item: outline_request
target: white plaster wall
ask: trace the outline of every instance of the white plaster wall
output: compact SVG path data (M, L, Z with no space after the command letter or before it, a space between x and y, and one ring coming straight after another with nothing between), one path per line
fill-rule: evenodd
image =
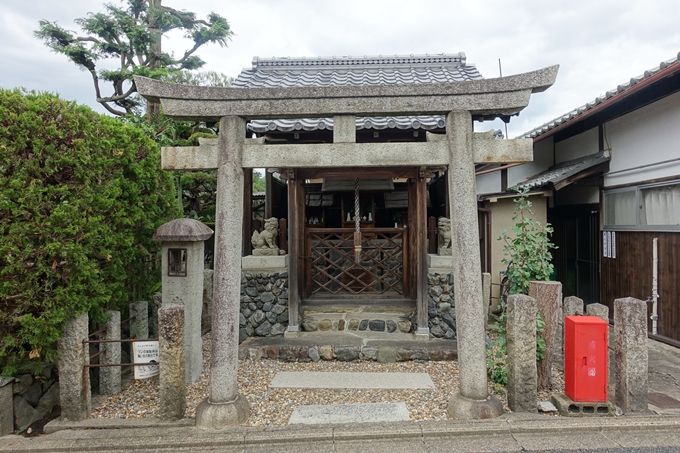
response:
M598 128L596 127L577 135L562 141L555 143L555 164L560 163L597 153L599 152L598 135Z
M495 202L485 201L484 207L491 210L491 271L492 283L499 284L501 280L499 272L507 267L501 261L504 256L504 243L498 239L501 235L504 228L511 234L511 227L515 224L512 220L514 209L514 205L513 198L503 198ZM533 203L532 210L533 214L532 218L544 224L547 222L547 198L541 195L531 196L529 200ZM492 284L492 299L494 310L498 302L499 292L499 286Z
M553 135L546 139L534 144L533 161L525 164L508 169L508 186L511 187L532 177L544 171L553 164Z
M621 170L680 157L680 93L676 93L607 123L605 129L607 138L612 150L612 157L610 165L610 173ZM644 169L617 174L611 176L605 175L604 187L646 181L652 179L663 178L680 175L680 162L665 164Z
M497 193L501 192L501 188L500 171L496 171L494 172L476 176L476 190L477 194L490 194Z

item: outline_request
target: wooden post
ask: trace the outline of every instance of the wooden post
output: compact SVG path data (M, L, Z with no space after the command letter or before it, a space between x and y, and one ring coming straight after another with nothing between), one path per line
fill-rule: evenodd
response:
M293 170L289 170L288 177L288 253L289 261L288 265L289 307L289 324L287 330L295 335L299 332L299 272L298 261L299 263L300 239L299 233L300 225L300 210L304 207L304 203L298 203L302 189L297 179L297 172ZM302 195L304 201L304 192Z
M242 249L243 255L247 256L252 254L252 249L251 236L253 232L252 227L252 217L253 219L252 211L252 169L244 169L244 198L243 202L244 208L243 220Z
M265 201L264 218L266 219L272 217L273 209L273 174L265 169Z
M428 280L427 257L428 250L427 235L427 199L426 195L427 191L426 180L422 171L416 179L415 186L416 198L415 196L416 214L411 223L416 230L416 234L417 240L415 244L417 265L417 320L418 324L417 335L427 335L424 339L429 338L428 315Z
M279 233L278 237L279 241L279 248L284 251L288 252L288 229L287 222L286 218L280 218L279 221Z
M431 215L428 219L428 253L435 254L437 253L438 240L437 233L438 233L437 228L437 218Z

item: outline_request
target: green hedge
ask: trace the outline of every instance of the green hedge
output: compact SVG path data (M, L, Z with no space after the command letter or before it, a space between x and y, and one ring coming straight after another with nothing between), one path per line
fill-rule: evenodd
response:
M121 120L97 114L89 108L59 99L57 95L46 93L23 93L18 90L0 90L0 357L3 375L10 375L18 368L53 361L57 357L56 344L64 324L70 317L88 311L96 319L102 320L106 309L120 308L131 299L133 288L142 289L152 283L142 261L158 249L150 238L158 226L178 215L171 176L161 170L158 146L135 126L123 124Z

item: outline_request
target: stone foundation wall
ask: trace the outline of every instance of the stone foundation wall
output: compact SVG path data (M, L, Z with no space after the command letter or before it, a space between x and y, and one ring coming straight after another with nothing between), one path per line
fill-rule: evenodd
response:
M456 321L454 297L453 286L453 274L442 274L436 273L428 273L428 326L430 330L430 337L449 339L456 339Z
M252 336L266 337L283 335L288 325L288 272L262 272L242 272L241 283L241 294L239 324L239 343Z
M3 435L17 431L22 432L35 422L44 418L59 404L59 386L53 365L47 365L40 376L34 376L30 374L21 374L13 378L2 378L0 390L3 396L2 401L3 406L0 410L8 420L3 420Z

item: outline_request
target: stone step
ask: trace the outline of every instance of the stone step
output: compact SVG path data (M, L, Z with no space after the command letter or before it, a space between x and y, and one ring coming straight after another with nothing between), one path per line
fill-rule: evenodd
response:
M295 407L288 423L291 424L321 424L387 422L410 421L409 412L405 402L398 402L396 403L366 403L335 405L315 405L299 406Z
M339 305L334 307L305 307L302 314L301 327L304 332L330 331L337 332L372 332L395 333L409 333L413 331L412 307L366 306L343 306Z

